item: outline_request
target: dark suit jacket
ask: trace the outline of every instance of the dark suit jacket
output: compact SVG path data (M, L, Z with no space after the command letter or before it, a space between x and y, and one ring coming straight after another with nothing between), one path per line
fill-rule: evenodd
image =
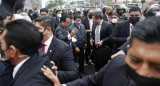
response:
M15 68L8 62L4 61L0 61L0 86L10 86L11 82L13 78L12 77L13 68Z
M49 67L53 66L49 63L51 62L49 61L47 56L46 56L40 49L37 53L31 56L30 57L20 68L16 74L14 78L11 83L11 86L23 86L21 85L26 86L53 86L51 81L46 78L43 73L43 72L39 69L43 67L43 65L45 65Z
M59 39L64 40L62 41L66 42L69 46L71 42L70 41L68 38L69 31L67 31L69 30L64 27L60 25L62 24L60 24L56 29L54 34L56 38L57 37Z
M129 45L131 40L127 40L122 46L117 49L121 50L125 52L126 55L127 53L127 45Z
M55 24L55 28L57 28L60 23L59 19L56 17L54 19Z
M95 74L85 77L81 79L76 80L72 82L65 84L68 86L98 86L96 85L101 86L128 86L128 81L125 70L125 57L124 55L120 55L118 56L113 59L98 72L95 73Z
M67 45L66 43L61 40L60 40L53 36L53 38L48 50L47 55L49 56L50 60L54 61L56 65L58 68L58 77L61 83L64 83L72 81L78 78L79 78L78 72L76 67L76 63L75 65L72 49L71 46Z
M112 52L116 53L117 49L118 48L126 42L128 37L129 37L130 33L130 24L128 20L120 22L119 22L115 27L112 33L111 38L111 42L115 44L113 49L114 51Z
M108 18L107 18L106 14L103 14L103 20L108 22Z
M112 30L112 24L105 21L103 21L102 24L100 34L100 40L104 41L103 42L103 43L102 47L103 46L107 45L110 46L109 39L110 34L111 36ZM95 34L96 24L93 24L92 31L91 39L95 40Z

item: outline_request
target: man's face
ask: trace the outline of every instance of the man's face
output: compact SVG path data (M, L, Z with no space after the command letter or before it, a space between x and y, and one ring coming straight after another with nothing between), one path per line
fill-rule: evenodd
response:
M58 11L60 12L57 12L56 16L59 17L57 16L62 14L62 11Z
M96 19L94 15L93 18L93 22L96 24L100 24L100 19Z
M75 23L82 20L80 19L82 18L76 18L75 21Z
M131 46L128 50L128 52L126 60L126 64L128 64L135 72L141 76L156 78L160 79L160 43L152 43L148 44L144 42L137 39L133 39L132 45Z
M5 60L9 60L13 57L11 55L12 53L12 52L10 48L7 48L7 46L6 42L4 38L7 32L7 30L4 30L0 39L1 45L1 50L4 51L4 58Z
M112 17L110 18L115 19L117 20L116 24L119 20L119 17L115 15L110 16Z
M42 16L47 16L49 14L47 12L43 11L39 14Z
M43 33L43 35L46 35L47 33L47 28L45 31L45 29L43 26L42 27L40 22L36 22L33 24L37 27L38 31Z
M108 8L107 10L106 8L106 13L108 16L111 11L112 13L112 8Z
M160 5L158 5L158 11L160 11Z
M87 16L88 16L93 13L93 10L89 10Z
M69 28L70 22L71 21L70 18L66 18L66 21L64 22L62 22L62 26L66 28Z
M128 17L139 17L139 18L143 15L138 11L133 11L129 13Z

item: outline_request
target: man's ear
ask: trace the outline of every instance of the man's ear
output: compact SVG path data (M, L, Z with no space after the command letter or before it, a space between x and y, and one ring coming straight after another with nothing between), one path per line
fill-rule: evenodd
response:
M10 47L12 56L13 57L16 55L17 51L15 46L11 45Z

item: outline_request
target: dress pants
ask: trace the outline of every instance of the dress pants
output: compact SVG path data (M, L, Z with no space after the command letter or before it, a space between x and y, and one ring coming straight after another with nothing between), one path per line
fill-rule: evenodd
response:
M74 52L75 57L75 61L76 61L78 57L79 61L78 60L79 63L79 72L85 71L84 70L84 45L83 44L81 45L77 45L77 46L80 50L80 52L76 53L78 52Z

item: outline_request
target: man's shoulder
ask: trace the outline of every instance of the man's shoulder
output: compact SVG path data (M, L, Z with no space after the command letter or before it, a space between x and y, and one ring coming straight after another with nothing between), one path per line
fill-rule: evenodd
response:
M124 21L119 21L118 24L120 25L124 25L125 23L125 25L130 23L128 22L130 21L126 20Z

